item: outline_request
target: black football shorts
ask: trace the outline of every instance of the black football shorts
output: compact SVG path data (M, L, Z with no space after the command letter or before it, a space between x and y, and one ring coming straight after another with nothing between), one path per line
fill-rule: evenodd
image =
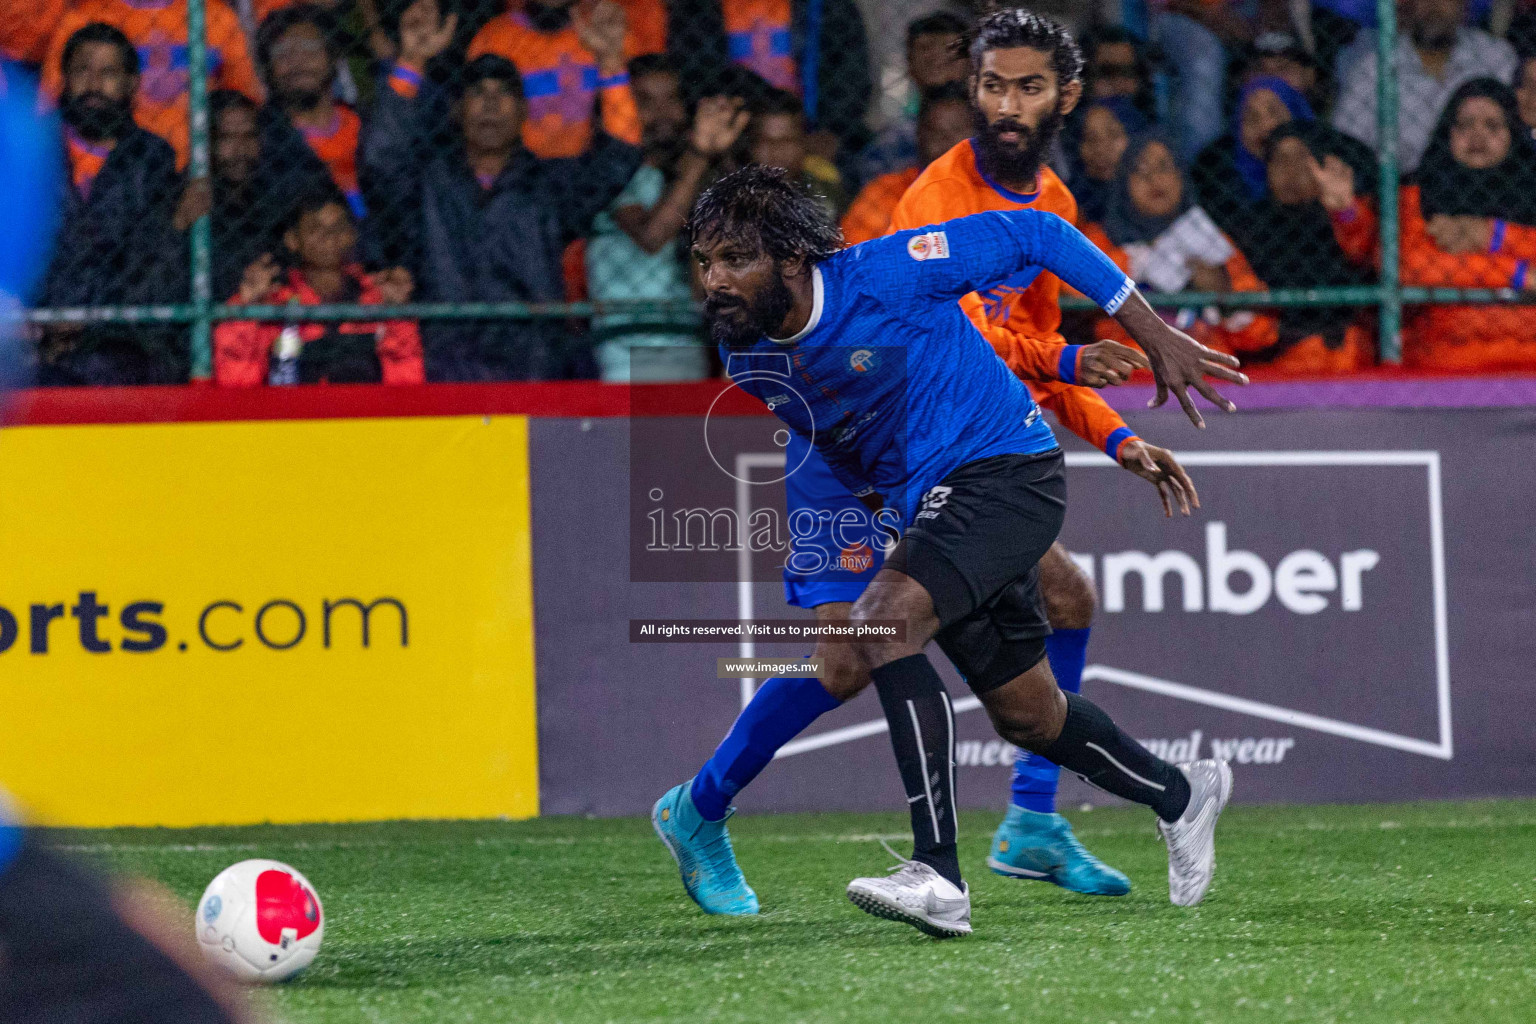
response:
M1039 562L1054 542L1064 521L1066 488L1062 451L1055 449L1047 453L993 456L962 465L923 495L919 509L885 565L917 580L931 595L941 628L934 639L978 695L998 688L1034 666L1045 656L1044 638L1051 633L1039 590Z

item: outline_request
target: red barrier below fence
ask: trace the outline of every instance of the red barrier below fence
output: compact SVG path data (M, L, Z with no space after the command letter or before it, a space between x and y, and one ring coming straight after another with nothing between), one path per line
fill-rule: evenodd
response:
M364 385L285 388L226 389L209 386L125 388L36 389L17 394L2 421L9 425L178 422L470 415L524 415L538 417L602 417L696 415L763 415L766 411L757 400L717 380L680 384L627 386L588 381L530 383L448 384L394 387ZM1465 377L1379 371L1370 375L1345 378L1260 380L1244 388L1226 387L1222 390L1243 409L1362 407L1487 407L1536 405L1536 375ZM1114 408L1126 413L1144 409L1153 392L1149 386L1133 385L1101 392Z

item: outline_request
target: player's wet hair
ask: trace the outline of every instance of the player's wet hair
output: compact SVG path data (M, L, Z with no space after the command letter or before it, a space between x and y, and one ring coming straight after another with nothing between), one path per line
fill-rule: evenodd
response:
M1003 8L985 16L971 35L968 44L973 74L979 74L983 53L1001 49L1029 48L1050 54L1052 66L1056 73L1058 89L1081 79L1085 64L1081 49L1065 27L1053 20L1022 8Z
M713 239L740 241L760 250L777 262L802 258L810 263L821 263L843 248L842 233L823 203L781 169L752 164L722 178L698 197L685 231L690 244Z

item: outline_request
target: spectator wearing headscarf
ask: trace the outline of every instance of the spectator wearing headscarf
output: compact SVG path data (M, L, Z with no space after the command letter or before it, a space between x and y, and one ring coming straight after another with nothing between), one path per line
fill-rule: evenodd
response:
M1243 255L1197 203L1187 175L1178 166L1172 141L1155 131L1133 138L1121 160L1102 225L1087 225L1084 233L1147 292L1256 290L1258 283ZM1178 326L1208 344L1216 344L1227 331L1243 329L1253 317L1240 314L1224 320L1215 309L1182 309L1164 314ZM1124 333L1111 321L1103 318L1097 326L1099 336L1125 341Z
M1068 183L1078 203L1079 222L1084 224L1101 222L1105 216L1120 161L1132 137L1146 131L1150 123L1129 98L1121 95L1093 100L1074 118L1066 140L1069 175Z
M1266 145L1267 194L1244 215L1235 237L1255 275L1254 282L1260 290L1323 288L1367 284L1372 276L1368 268L1351 258L1341 243L1337 227L1322 203L1313 165L1344 163L1367 191L1374 177L1375 155L1364 146L1320 122L1294 120L1273 130ZM1245 368L1259 368L1283 374L1325 374L1351 372L1371 363L1372 337L1358 310L1335 307L1289 307L1255 315L1245 329L1230 331L1219 340L1227 350L1242 356Z
M1200 202L1218 224L1229 233L1234 232L1248 207L1264 198L1267 188L1264 158L1266 140L1276 127L1291 121L1313 121L1316 114L1303 94L1283 79L1273 76L1259 76L1250 80L1241 91L1233 116L1229 134L1206 148L1200 155L1192 169L1192 176Z
M1400 276L1404 286L1532 289L1530 262L1536 258L1536 146L1521 125L1514 91L1494 78L1467 81L1452 94L1434 130L1417 171L1400 193ZM1516 306L1412 306L1404 320L1404 361L1408 366L1473 372L1512 369L1536 369L1536 337L1530 327L1530 310ZM1323 201L1342 227L1340 236L1355 259L1369 260L1376 247L1376 215L1356 174L1345 162L1315 167Z

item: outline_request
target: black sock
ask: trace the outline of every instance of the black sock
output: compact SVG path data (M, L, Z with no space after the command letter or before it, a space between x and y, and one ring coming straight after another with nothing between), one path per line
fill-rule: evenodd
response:
M908 799L914 839L914 860L927 864L958 887L962 885L956 845L957 828L954 799L954 739L953 712L941 679L925 655L920 652L874 669L871 674L888 723L893 747Z
M1110 793L1150 807L1165 821L1177 820L1188 805L1190 794L1187 778L1176 766L1155 756L1116 726L1106 713L1080 694L1066 693L1068 711L1061 734L1050 747L1037 753Z

